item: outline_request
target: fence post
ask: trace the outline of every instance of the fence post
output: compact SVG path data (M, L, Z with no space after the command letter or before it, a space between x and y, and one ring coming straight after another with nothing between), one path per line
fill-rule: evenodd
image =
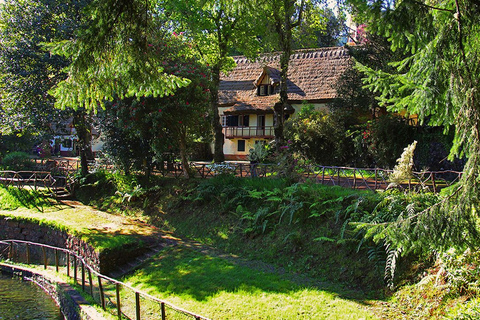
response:
M376 167L374 173L375 171L375 184L374 185L376 191L377 189L377 182L378 176L377 169Z
M98 282L99 288L100 300L101 306L103 310L106 310L105 301L103 286L101 281L101 277L99 275L98 277Z
M26 243L26 252L27 264L30 264L30 250L29 245L30 244Z
M68 251L67 250L66 257L66 263L67 273L67 277L70 277L70 255Z
M84 262L85 261L81 260L81 271L82 275L81 273L82 279L82 291L85 291L85 267Z
M161 305L161 318L162 320L166 320L165 304L165 303L162 302Z
M74 283L77 284L77 258L78 257L74 256L74 261L73 259L74 263Z
M10 242L8 255L8 259L11 260L13 259L13 242Z
M322 184L324 184L325 172L325 168L323 165L322 170Z
M120 298L120 284L118 283L116 283L116 295L117 307L117 311L118 319L122 320L121 319L121 315L122 315L121 311Z
M437 193L437 190L435 178L435 174L433 171L431 174L431 177L433 185L433 192L436 193Z
M140 296L139 292L135 292L136 308L136 320L140 320L141 319L140 306Z
M55 249L55 262L56 272L60 271L59 270L59 260L58 251L59 250Z
M47 257L45 247L42 246L43 257L44 261L44 269L47 269Z
M356 168L354 168L353 171L353 175L354 179L353 184L353 188L355 191L356 187Z
M91 272L90 268L87 268L89 280L90 292L90 296L91 294L92 298L94 297L93 292L93 284Z

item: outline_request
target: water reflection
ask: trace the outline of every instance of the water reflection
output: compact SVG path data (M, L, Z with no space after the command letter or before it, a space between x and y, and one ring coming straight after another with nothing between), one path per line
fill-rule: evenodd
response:
M11 275L0 273L0 319L3 320L51 320L62 320L64 319L58 307L52 298L39 287L33 283L16 278L12 278Z

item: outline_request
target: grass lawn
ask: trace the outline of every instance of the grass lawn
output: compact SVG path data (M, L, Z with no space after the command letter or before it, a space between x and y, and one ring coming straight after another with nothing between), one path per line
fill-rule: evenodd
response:
M41 224L46 224L68 232L77 236L94 246L98 252L105 249L113 250L130 243L137 243L141 244L143 238L156 235L158 231L156 228L143 224L138 221L127 217L109 214L92 208L92 207L76 204L75 206L65 205L61 205L46 207L41 211L22 207L12 210L0 210L0 216L9 216L28 220Z
M143 291L180 307L213 319L377 319L364 304L342 297L342 290L332 285L322 285L324 287L299 285L284 278L279 274L262 271L239 264L232 261L213 256L182 246L177 246L164 251L159 255L149 261L132 275L125 277L123 281Z

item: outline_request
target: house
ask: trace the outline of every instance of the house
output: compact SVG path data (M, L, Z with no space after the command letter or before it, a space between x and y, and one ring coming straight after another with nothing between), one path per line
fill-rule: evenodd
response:
M54 135L53 139L50 143L52 150L53 155L64 156L78 156L79 151L77 147L77 143L78 139L76 131L73 124L73 119L69 118L58 125L52 125L52 130ZM94 154L102 149L103 145L103 141L101 140L99 131L94 127L92 129L92 151Z
M237 66L226 75L222 76L219 88L219 112L225 137L224 152L226 160L246 160L250 149L254 147L254 143L265 143L274 139L273 105L279 101L280 67L279 54L269 54L260 57L255 61L249 61L246 57L240 56L234 57ZM346 48L342 47L330 47L297 51L291 55L287 83L289 108L285 110L286 118L299 111L303 102L311 103L318 109L326 109L328 104L336 97L335 84L338 79L348 67L350 62L350 57Z

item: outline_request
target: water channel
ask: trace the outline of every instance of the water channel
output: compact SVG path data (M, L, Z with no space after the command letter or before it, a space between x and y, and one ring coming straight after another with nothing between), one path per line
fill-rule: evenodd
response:
M54 300L36 284L29 281L25 281L20 278L11 276L0 271L0 320L63 320L64 318Z

